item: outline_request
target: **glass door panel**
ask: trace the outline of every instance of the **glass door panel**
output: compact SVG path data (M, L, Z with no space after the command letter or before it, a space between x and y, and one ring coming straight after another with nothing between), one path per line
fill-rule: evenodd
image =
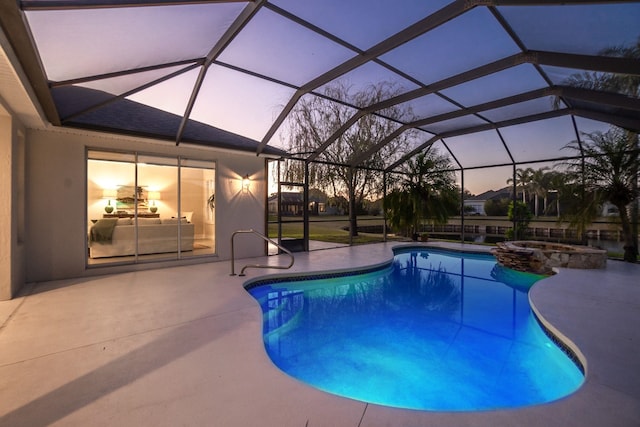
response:
M149 156L138 156L137 183L138 192L134 211L135 215L134 219L138 227L138 254L141 260L172 259L178 259L178 211L179 207L178 196L179 192L177 159Z
M126 200L120 201L118 195L120 190L123 186L132 185L135 181L135 155L130 154L103 152L88 150L87 172L87 264L96 265L115 262L133 262L135 258L135 228L131 218L125 209Z
M214 254L216 250L215 231L215 163L211 161L199 161L184 159L181 161L180 178L180 211L182 235L182 257Z

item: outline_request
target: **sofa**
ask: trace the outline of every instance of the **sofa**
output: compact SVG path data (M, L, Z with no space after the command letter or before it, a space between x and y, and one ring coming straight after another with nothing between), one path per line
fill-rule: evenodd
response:
M136 235L136 228L134 220L130 218L110 218L99 220L89 228L89 258L98 258L134 255L136 247L135 241ZM157 218L138 218L138 255L178 252L178 219L174 218L163 219ZM180 251L192 251L194 242L194 224L182 218L180 222L181 237L180 246Z

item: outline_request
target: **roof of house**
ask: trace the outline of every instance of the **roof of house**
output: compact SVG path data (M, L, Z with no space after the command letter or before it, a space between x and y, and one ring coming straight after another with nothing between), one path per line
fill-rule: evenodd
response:
M53 93L56 104L60 106L59 112L62 117L66 117L67 126L92 129L158 138L174 142L174 138L182 120L181 116L126 99L122 99L112 102L114 96L105 92L82 87L69 86L55 89ZM186 143L194 143L200 145L244 151L255 152L259 142L194 120L189 120L186 125L182 141ZM263 150L265 154L281 156L287 153L275 147L268 146ZM98 105L106 103L102 108L85 110L92 105Z
M284 192L280 192L281 196L283 202L288 203L303 203L303 192L286 192L282 191ZM325 198L312 195L310 195L308 199L312 202L322 202L326 201L326 196ZM277 201L278 194L274 194L269 197L269 202Z
M490 190L477 195L472 196L465 198L465 201L484 201L496 199L509 198L511 197L511 187L505 187L498 190Z

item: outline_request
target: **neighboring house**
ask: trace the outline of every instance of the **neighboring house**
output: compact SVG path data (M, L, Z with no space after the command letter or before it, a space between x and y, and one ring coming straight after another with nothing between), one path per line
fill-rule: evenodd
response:
M601 212L601 216L606 217L619 216L619 212L618 208L609 202L605 202L602 206Z
M282 216L302 216L304 203L302 192L281 192ZM326 202L322 197L313 196L309 196L309 215L322 215L327 213ZM276 193L268 198L268 209L270 215L277 215L278 209L278 198Z
M507 198L511 198L511 192L509 186L496 191L492 190L487 191L478 195L471 196L464 199L465 212L469 215L487 215L484 209L485 203L489 200L497 200Z
M287 216L301 216L303 213L303 193L299 192L281 192L281 197L282 215ZM277 215L278 211L278 195L274 194L268 198L268 210L270 215Z

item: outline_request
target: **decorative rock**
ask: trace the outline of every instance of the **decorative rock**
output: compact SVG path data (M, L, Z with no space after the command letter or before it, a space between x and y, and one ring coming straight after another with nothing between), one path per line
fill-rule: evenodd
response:
M606 268L607 251L584 246L569 245L538 241L515 241L513 242L499 242L496 247L491 251L497 259L499 264L515 270L540 274L553 274L553 268L568 268L587 269Z

